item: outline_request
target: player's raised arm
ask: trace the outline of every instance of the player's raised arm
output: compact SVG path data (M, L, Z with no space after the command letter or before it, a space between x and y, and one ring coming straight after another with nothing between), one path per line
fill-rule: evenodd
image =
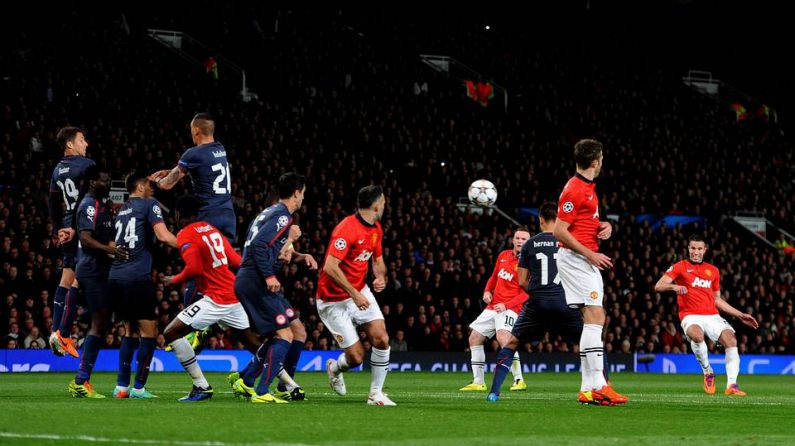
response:
M149 176L149 180L155 181L158 187L163 190L170 190L184 177L186 173L179 165L170 170L161 170L154 173Z

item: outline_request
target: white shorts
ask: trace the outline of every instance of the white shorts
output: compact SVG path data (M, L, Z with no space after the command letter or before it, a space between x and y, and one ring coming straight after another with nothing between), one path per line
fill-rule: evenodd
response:
M496 332L500 330L511 332L518 316L514 311L508 310L498 313L493 310L486 309L481 313L477 319L470 324L470 328L488 338L495 336Z
M706 336L714 342L718 342L720 336L723 331L730 330L733 334L735 331L731 325L723 318L719 314L709 315L699 315L691 314L686 316L681 322L681 326L686 334L689 327L693 325L696 325L700 327Z
M337 302L325 302L316 298L316 304L319 315L322 321L334 337L340 348L345 349L355 344L359 339L357 327L375 320L383 320L384 318L379 306L373 294L366 285L360 292L369 300L370 304L366 310L360 310L354 303L352 298Z
M566 296L567 305L571 307L588 306L603 306L604 288L600 270L593 265L583 256L569 249L561 247L558 251L557 265L559 274Z
M215 323L222 323L227 326L237 329L243 330L249 328L249 322L248 317L241 303L237 303L224 305L215 303L211 298L205 296L194 303L190 305L178 314L177 318L185 324L190 326L195 329L201 330Z

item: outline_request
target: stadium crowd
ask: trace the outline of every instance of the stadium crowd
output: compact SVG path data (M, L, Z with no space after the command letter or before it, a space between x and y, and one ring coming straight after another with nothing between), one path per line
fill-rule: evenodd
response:
M231 163L239 244L252 217L274 200L274 182L282 172L296 171L309 177L305 203L296 218L305 235L295 247L322 260L333 226L352 211L356 189L371 183L383 184L386 194L384 253L389 275L387 289L377 295L395 351L465 351L469 324L483 310L482 293L500 251L509 247L513 225L495 213L475 213L458 204L473 179L490 178L499 190L498 206L512 216L556 198L573 171L569 156L574 140L593 136L605 143L605 169L598 182L604 213L615 221L614 236L600 248L617 262L614 269L604 272L608 316L606 348L618 352L687 352L676 314L676 296L654 293L654 284L669 265L685 256L685 238L696 229L705 233L710 247L706 260L720 267L723 296L736 307L756 315L761 325L757 332L736 323L740 353L795 353L793 257L763 246L721 218L738 210L756 210L786 228L793 220L792 149L778 131L736 123L733 114L691 90L664 71L626 70L581 51L546 53L523 50L499 36L463 52L465 38L452 36L432 42L439 50L479 60L513 92L509 111L468 102L463 88L421 65L415 55L430 43L398 33L372 40L347 30L344 21L296 17L283 21L278 35L253 39L253 51L267 47L269 71L260 66L262 81L254 83L259 99L244 104L235 92L238 85L221 64L219 80L173 56L137 29L92 23L57 40L19 36L21 51L0 53L0 225L0 348L45 348L51 324L53 293L60 279L61 259L47 211L49 180L60 153L53 138L59 127L68 123L85 128L91 158L119 179L133 168L149 172L172 167L190 142L187 125L194 112L208 110L214 115ZM284 289L308 328L307 349L334 349L334 340L319 319L313 303L317 274L295 264L284 268ZM182 268L177 254L161 247L154 264L161 331L182 307L182 290L163 286L158 280ZM706 222L699 227L655 227L649 222L635 223L638 214L702 216ZM243 348L235 337L217 328L206 341L207 349ZM553 336L536 345L523 345L526 351L571 351L573 346ZM173 191L156 194L167 208L191 187L185 180ZM118 348L124 328L117 324L105 335L105 348ZM78 318L70 335L80 343L87 329L85 318ZM242 39L232 21L221 35L232 42ZM297 26L301 20L312 20L313 26ZM251 21L239 28L253 33ZM52 24L54 36L65 24ZM533 218L523 222L539 230ZM396 41L408 42L397 51Z

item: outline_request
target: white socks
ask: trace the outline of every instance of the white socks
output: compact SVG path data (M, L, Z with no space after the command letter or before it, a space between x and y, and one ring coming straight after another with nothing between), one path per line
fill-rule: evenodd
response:
M336 376L340 373L346 372L350 368L345 357L344 351L338 358L336 364L332 367L332 371Z
M708 349L707 345L705 341L698 343L690 341L691 348L702 368L704 374L713 373L713 370L709 362L708 355ZM728 354L727 355L727 365L728 363Z
M581 362L583 377L581 388L588 387L583 391L595 389L600 389L607 384L604 377L604 361L603 363L604 348L602 340L602 326L595 324L585 324L582 333L580 343L580 351L585 354L585 362Z
M511 367L511 371L513 375L514 381L523 379L522 374L520 359L518 351L516 351L514 356Z
M202 371L197 362L194 350L189 342L183 337L181 337L170 344L177 358L185 369L190 375L193 381L193 385L205 389L209 387L209 384L205 378Z
M473 384L484 384L485 355L484 348L483 344L476 346L470 346L471 354L471 365L473 376Z
M277 376L281 382L285 387L290 392L299 386L286 371L284 368L281 368Z
M383 385L389 368L390 354L390 350L389 348L382 350L372 346L370 361L372 378L371 376L371 384L370 393L382 393Z
M725 348L725 364L727 376L727 387L736 384L739 372L740 366L740 360L737 347Z

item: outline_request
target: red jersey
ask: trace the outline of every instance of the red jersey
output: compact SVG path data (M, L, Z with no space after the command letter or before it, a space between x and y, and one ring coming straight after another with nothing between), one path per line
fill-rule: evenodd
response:
M200 221L191 224L182 229L177 236L177 243L185 266L181 273L173 277L173 283L177 284L191 279L195 279L198 290L216 303L224 305L238 303L234 290L235 275L230 271L228 267L239 267L241 262L241 257L231 246L227 239L214 227L206 222Z
M485 290L492 292L492 300L485 309L493 310L494 305L501 303L505 305L507 309L512 310L518 314L521 310L523 304L528 298L527 292L520 287L518 277L519 257L514 254L511 248L500 253L497 259L493 273L487 283Z
M597 238L599 222L598 198L595 192L595 183L579 174L577 174L568 181L561 194L559 200L557 218L570 224L569 231L582 245L595 252L599 251Z
M345 217L334 229L326 253L326 261L330 255L341 260L339 265L346 278L356 290L362 290L365 285L365 280L369 266L370 257L382 257L382 244L383 232L379 221L372 225L368 223L357 214ZM337 302L350 298L349 294L321 269L318 282L317 298L325 302Z
M665 275L673 279L675 284L687 287L687 294L678 295L679 316L680 320L689 314L700 315L713 315L718 313L713 292L720 292L719 282L720 276L719 270L714 266L705 262L694 264L687 260L683 260L673 265L666 271Z

